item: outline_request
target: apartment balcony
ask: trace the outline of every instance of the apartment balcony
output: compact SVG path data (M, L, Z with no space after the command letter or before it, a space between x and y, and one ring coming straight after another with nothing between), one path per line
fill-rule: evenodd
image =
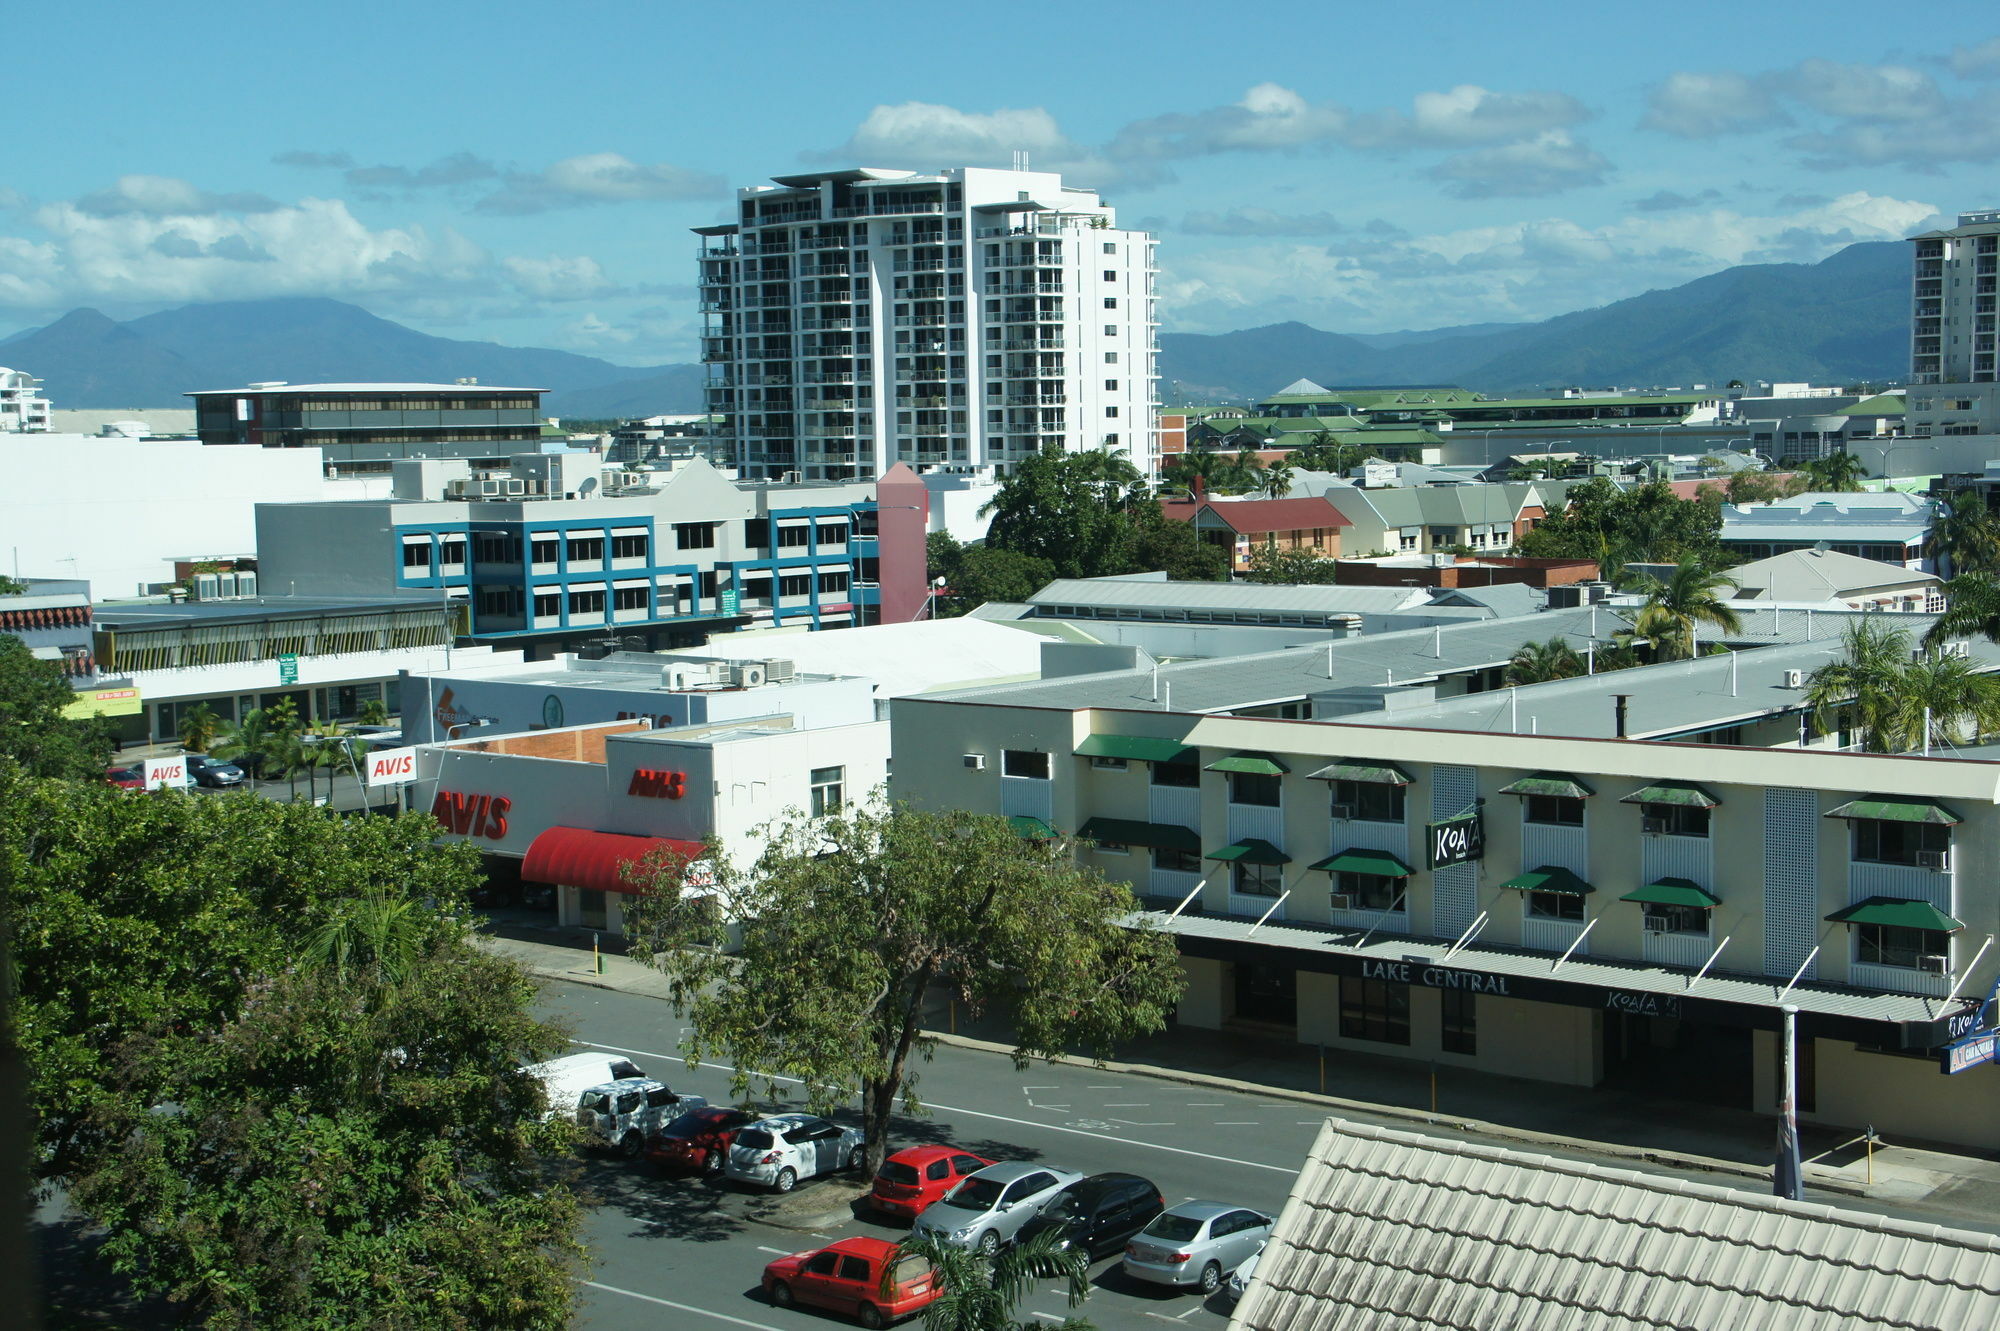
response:
M741 251L739 245L732 244L723 246L707 247L698 247L697 252L698 259L707 260L737 257Z
M944 327L947 323L947 316L941 312L937 314L919 314L895 316L894 325L898 327Z
M700 355L700 360L704 363L726 363L731 361L735 358L727 347L705 347Z
M803 373L800 377L800 382L807 385L830 384L850 384L856 382L856 374L849 372L816 371Z
M801 455L803 461L809 464L826 465L856 465L858 454L854 451L835 451L831 452L815 451L807 451Z
M1003 399L1008 405L1025 406L1042 406L1046 407L1067 405L1067 398L1060 394L1010 394Z
M1037 281L1033 282L989 283L982 294L989 295L1030 295L1034 294L1055 295L1064 294L1065 284L1058 281Z
M852 437L865 431L852 422L841 424L809 425L796 432L799 436L811 438L841 438Z
M846 237L802 236L797 239L797 248L801 251L815 251L851 248L854 242Z
M833 209L833 216L837 218L942 214L946 207L941 203L926 203L891 200L878 200L870 203Z
M742 375L739 382L749 386L774 385L781 386L792 383L792 377L789 373L777 372L755 372Z
M1005 340L999 344L1003 350L1014 351L1057 350L1065 348L1065 339L1061 337L1038 337L1034 338L1013 338Z
M787 308L793 303L788 295L761 295L740 297L738 304L745 309Z
M946 382L952 377L948 371L927 369L900 371L895 376L898 381L914 383L927 382Z
M698 310L705 313L727 312L739 308L739 303L733 299L725 297L703 298L698 304Z
M899 259L894 262L893 269L896 273L917 272L941 272L954 267L962 267L962 261L938 259L912 260Z
M798 321L798 326L801 331L850 331L859 328L865 329L870 325L865 317L838 316L834 317L803 318Z
M851 277L855 270L846 260L817 263L800 261L796 273L799 278L816 277Z

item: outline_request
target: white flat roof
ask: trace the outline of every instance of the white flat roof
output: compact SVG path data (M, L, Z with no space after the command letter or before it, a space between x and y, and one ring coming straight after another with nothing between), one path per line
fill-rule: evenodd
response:
M190 391L186 396L228 395L233 396L269 394L327 393L446 393L470 395L507 393L547 393L547 388L512 387L476 384L404 383L286 383L273 386L245 386L240 388Z
M877 684L877 697L890 698L999 682L1039 678L1041 643L1062 640L978 619L953 619L867 626L815 632L746 633L718 635L706 646L672 649L671 655L734 660L790 659L800 671L871 678Z

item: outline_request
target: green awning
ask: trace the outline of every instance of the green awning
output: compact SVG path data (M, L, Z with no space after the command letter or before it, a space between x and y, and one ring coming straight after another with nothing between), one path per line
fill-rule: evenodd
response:
M1619 900L1638 903L1712 909L1721 905L1720 899L1689 880L1673 877L1666 877L1647 884L1634 891L1621 896Z
M1269 775L1284 775L1290 769L1267 754L1250 752L1241 752L1220 759L1208 765L1206 770L1222 772Z
M1053 839L1057 834L1050 824L1039 818L1031 816L1017 815L1007 817L1007 822L1016 835L1028 839Z
M1198 854L1200 848L1198 833L1184 826L1111 818L1091 818L1080 828L1079 837L1096 842L1175 850Z
M1661 804L1710 809L1718 806L1720 801L1701 786L1685 782L1657 782L1623 797L1620 802Z
M1115 758L1160 763L1191 763L1198 760L1198 751L1176 740L1136 736L1092 735L1085 738L1075 751L1078 756Z
M1309 868L1330 873L1357 873L1399 878L1410 877L1415 871L1398 857L1388 852L1356 848L1352 848L1312 864Z
M1337 759L1332 763L1309 774L1312 779L1353 781L1362 783L1407 786L1412 784L1412 778L1400 768L1392 764L1362 760Z
M1524 891L1544 892L1565 895L1580 896L1592 893L1596 889L1566 868L1545 865L1513 877L1500 884L1502 888Z
M1880 925L1934 931L1951 932L1964 928L1963 924L1944 913L1929 902L1876 896L1826 916L1827 922Z
M1539 772L1520 779L1501 789L1500 793L1523 796L1548 796L1566 798L1587 798L1594 794L1593 790L1566 773L1550 772Z
M1238 862L1262 865L1282 865L1290 863L1290 857L1269 843L1259 839L1247 838L1206 853L1205 859L1229 862Z
M1940 804L1878 800L1853 800L1828 812L1825 817L1851 819L1870 819L1949 826L1957 824L1963 820Z

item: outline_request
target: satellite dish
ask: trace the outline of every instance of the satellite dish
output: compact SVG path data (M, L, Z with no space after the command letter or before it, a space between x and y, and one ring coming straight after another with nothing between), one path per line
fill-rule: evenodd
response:
M577 492L578 496L587 496L595 491L598 487L598 481L594 478L584 478L578 485Z

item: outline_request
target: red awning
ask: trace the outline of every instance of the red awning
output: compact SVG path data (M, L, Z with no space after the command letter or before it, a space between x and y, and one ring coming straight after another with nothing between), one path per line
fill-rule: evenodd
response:
M552 827L539 834L530 845L522 862L521 877L528 881L631 894L643 890L627 878L620 866L640 859L661 846L691 861L704 854L703 842L607 833L567 827Z

